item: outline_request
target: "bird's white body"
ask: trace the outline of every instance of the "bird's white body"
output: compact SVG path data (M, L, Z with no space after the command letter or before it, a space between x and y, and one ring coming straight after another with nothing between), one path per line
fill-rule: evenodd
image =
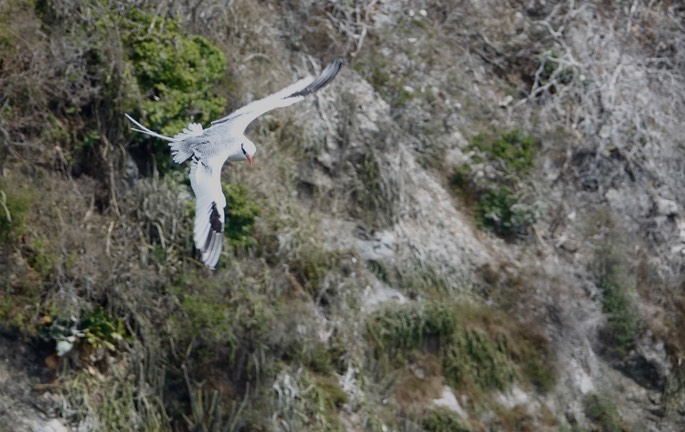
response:
M194 229L194 240L196 247L202 254L202 260L209 268L214 268L218 261L223 243L224 208L227 203L222 191L220 179L222 167L226 161L248 161L251 165L256 149L256 145L244 135L245 129L254 119L271 110L297 103L327 84L336 76L343 62L338 59L333 62L318 76L304 78L278 92L244 106L224 118L214 121L209 128L205 129L199 124L191 123L184 130L173 137L164 136L147 128L126 114L127 118L136 126L133 130L168 141L173 160L179 164L192 158L190 173L191 186L196 196L196 211Z

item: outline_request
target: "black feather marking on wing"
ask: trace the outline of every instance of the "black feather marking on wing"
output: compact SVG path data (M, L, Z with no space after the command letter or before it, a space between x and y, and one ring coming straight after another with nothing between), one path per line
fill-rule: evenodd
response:
M221 220L219 213L217 209L216 202L212 202L211 206L209 222L210 224L210 228L204 248L205 251L208 250L211 245L211 241L215 234L223 232L223 220Z
M343 63L342 59L338 58L328 66L324 70L313 82L303 89L288 96L286 98L302 96L306 96L315 92L323 87L333 80L341 69Z
M234 120L244 115L246 113L242 113L234 112L229 115L221 119L217 120L211 122L211 125L215 125L227 122L231 120Z

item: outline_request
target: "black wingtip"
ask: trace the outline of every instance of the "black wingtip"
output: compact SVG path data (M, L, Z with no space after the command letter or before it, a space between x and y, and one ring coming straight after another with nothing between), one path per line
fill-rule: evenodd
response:
M209 229L203 246L199 250L202 256L203 263L209 268L213 270L218 262L223 242L223 221L221 218L217 208L216 202L212 202L210 209L209 220L210 229Z
M343 64L343 60L337 57L333 62L329 64L313 82L305 88L289 96L290 97L306 96L317 91L332 81L337 75Z
M215 233L223 233L223 220L221 220L217 207L216 202L212 202L211 206L209 222L210 228L205 244L203 251L209 249L211 241Z

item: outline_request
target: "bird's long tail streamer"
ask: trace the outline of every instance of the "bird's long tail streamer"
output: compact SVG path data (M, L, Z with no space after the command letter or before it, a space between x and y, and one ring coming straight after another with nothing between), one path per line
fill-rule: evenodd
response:
M132 127L131 130L132 130L146 134L155 137L169 141L176 141L176 139L160 134L151 130L147 128L127 114L125 114L126 118L134 124L137 128Z

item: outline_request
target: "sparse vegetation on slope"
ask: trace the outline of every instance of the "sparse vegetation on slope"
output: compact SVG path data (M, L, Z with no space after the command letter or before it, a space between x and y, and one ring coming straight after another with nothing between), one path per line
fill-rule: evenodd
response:
M684 397L681 202L685 202L682 149L685 48L681 8L673 2L539 2L527 8L517 2L379 1L172 1L8 0L0 3L0 334L16 341L9 355L35 376L35 394L0 363L0 423L21 431L8 398L31 414L38 407L74 429L106 431L332 431L629 430L682 430ZM260 149L254 167L229 165L221 181L227 199L224 252L217 269L210 272L199 263L192 241L193 200L184 166L172 166L165 142L129 134L125 111L152 128L173 136L190 121L203 124L317 69L334 56L345 56L346 66L333 84L293 109L273 110L247 130Z
M421 426L428 432L470 432L469 428L465 426L462 419L452 411L445 409L437 409L432 411L431 411L421 419Z
M633 295L635 288L635 271L630 268L631 257L626 239L622 238L616 230L615 220L600 220L602 226L598 228L603 240L599 248L596 260L593 264L593 269L598 282L598 287L601 291L601 299L602 309L606 317L606 325L600 334L605 341L604 354L614 360L625 359L634 348L638 338L641 326L640 318ZM598 213L596 217L601 218L602 213Z
M375 350L375 358L396 365L403 365L410 357L414 350L424 351L440 357L446 381L455 388L478 398L483 391L508 390L515 381L530 385L542 392L550 391L553 387L556 376L547 342L540 336L513 321L497 311L466 304L430 302L426 304L413 303L400 307L390 307L373 315L367 325L367 331Z
M526 177L535 164L535 157L539 144L533 137L527 135L516 129L504 132L495 134L478 134L473 137L471 143L465 150L472 152L471 164L459 166L451 178L451 184L463 193L467 199L475 200L475 217L479 226L506 238L525 236L528 227L535 222L536 215L535 207L523 200L520 183L526 182Z
M621 418L616 407L612 401L610 396L605 393L600 393L596 394L591 394L586 397L584 401L584 405L585 413L590 420L596 425L598 431L605 432L623 432L628 430L623 426Z
M27 228L26 225L27 214L30 208L33 198L34 193L29 186L18 184L14 181L10 183L7 178L0 182L0 210L1 214L0 223L0 241L5 244L15 243L21 237Z

